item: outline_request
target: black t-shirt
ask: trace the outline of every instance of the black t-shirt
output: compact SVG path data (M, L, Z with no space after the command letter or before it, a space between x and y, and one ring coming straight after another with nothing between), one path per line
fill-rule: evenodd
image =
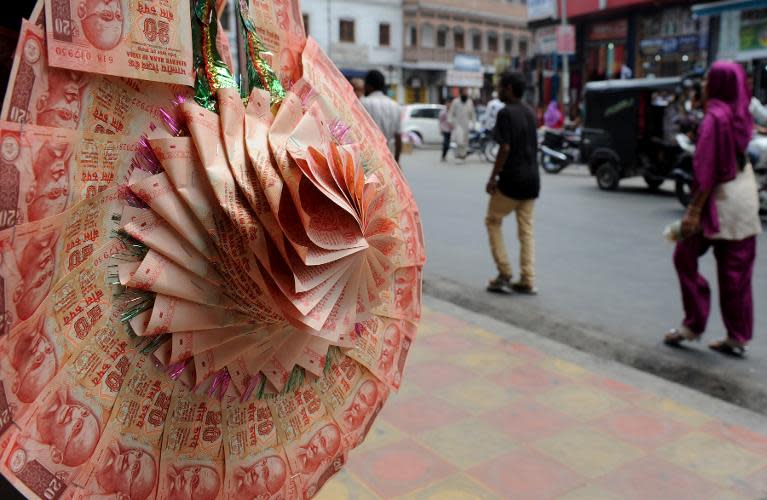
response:
M506 105L498 114L494 134L496 140L500 145L508 144L510 148L509 156L500 174L498 186L501 193L510 198L521 200L535 199L539 196L540 188L540 177L537 162L537 143L536 120L533 110L527 105L521 102L517 102Z

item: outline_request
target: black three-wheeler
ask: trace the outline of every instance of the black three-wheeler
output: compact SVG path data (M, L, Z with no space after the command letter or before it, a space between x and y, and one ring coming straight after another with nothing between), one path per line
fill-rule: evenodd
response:
M657 188L667 179L673 179L673 172L686 153L680 149L673 129L676 125L679 107L678 98L682 83L682 77L599 81L588 83L585 88L585 114L581 148L581 161L588 164L591 174L595 176L599 187L605 190L615 190L623 178L642 176L651 189Z

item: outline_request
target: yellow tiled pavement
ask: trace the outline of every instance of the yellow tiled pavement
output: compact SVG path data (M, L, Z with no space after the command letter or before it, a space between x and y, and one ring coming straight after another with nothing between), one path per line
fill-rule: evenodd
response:
M448 314L425 308L420 330L407 363L403 388L388 401L362 446L351 452L348 467L328 483L316 498L321 500L398 498L421 499L559 498L564 499L767 498L767 436L727 424L686 405L539 350L522 342L514 342Z

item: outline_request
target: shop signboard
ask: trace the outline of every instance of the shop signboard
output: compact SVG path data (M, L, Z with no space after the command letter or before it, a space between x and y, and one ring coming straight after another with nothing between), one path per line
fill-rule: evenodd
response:
M458 54L454 56L453 69L460 71L469 72L482 72L482 63L480 58L476 56L472 56L463 54Z
M556 0L527 0L528 20L531 21L550 18L555 18L557 14Z
M701 48L701 43L700 36L695 34L675 36L652 38L645 39L640 41L640 53L644 56L650 56L658 54L671 54L679 52L694 52Z
M459 87L482 88L484 83L484 75L481 61L479 57L461 54L454 56L453 68L447 70L446 83L448 86Z
M546 26L548 27L543 27L536 30L534 35L535 43L535 55L549 55L555 53L557 50L557 43L556 26Z
M628 34L628 23L627 19L621 19L615 21L591 24L587 32L587 40L592 41L626 40Z
M456 87L479 88L483 87L484 81L482 72L463 71L452 69L447 69L446 82L447 86Z
M740 28L740 51L762 50L767 49L767 19L762 19L761 21L751 22L747 24L743 23Z
M572 25L561 25L556 27L557 52L562 55L568 55L575 54L576 43L575 38L575 27Z

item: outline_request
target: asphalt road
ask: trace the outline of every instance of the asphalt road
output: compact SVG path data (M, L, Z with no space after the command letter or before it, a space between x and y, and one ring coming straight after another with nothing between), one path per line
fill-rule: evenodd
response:
M557 175L542 174L542 194L536 207L535 223L539 296L535 297L498 297L482 292L487 281L496 274L489 250L484 224L487 197L484 188L491 165L475 160L464 164L440 163L436 150L420 150L403 157L402 165L421 210L427 248L426 283L444 280L458 283L468 297L503 308L505 303L523 315L555 320L561 324L579 325L601 334L615 345L642 351L647 354L697 366L694 377L709 373L734 381L747 381L763 386L767 376L767 269L764 255L759 255L754 278L756 319L755 337L746 360L730 359L709 351L704 343L682 350L669 349L660 342L663 333L682 320L682 305L672 261L673 246L662 237L663 227L682 216L683 211L673 194L673 185L668 183L655 193L649 192L641 179L624 180L617 192L601 192L585 167L572 167ZM714 303L705 341L712 341L725 335L718 306ZM516 223L510 218L503 226L513 264L517 264ZM702 271L711 283L714 300L718 297L714 259L711 253L702 259ZM759 248L766 252L765 235L759 237ZM690 380L690 385L700 386L699 381ZM614 357L623 358L618 351Z

